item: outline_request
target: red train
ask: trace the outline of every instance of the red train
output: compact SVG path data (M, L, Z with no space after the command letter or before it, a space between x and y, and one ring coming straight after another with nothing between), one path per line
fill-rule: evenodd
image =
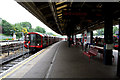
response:
M61 40L61 38L52 36L50 36L36 32L29 32L29 33L25 35L25 39L24 44L25 48L28 48L32 51L40 49L52 44Z

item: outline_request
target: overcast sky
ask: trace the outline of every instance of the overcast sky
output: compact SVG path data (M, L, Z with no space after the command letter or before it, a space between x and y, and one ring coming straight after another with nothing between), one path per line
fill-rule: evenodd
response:
M13 0L0 0L0 18L5 19L6 20L12 24L23 22L30 22L32 26L32 28L36 28L34 27L39 26L41 27L46 29L45 30L48 32L51 32L55 34L58 34L56 33L49 28L39 20L35 17L29 12L15 1Z
M37 25L38 26L45 28L46 31L49 32L53 32L51 33L58 34L56 33L49 28L39 20L35 17L29 12L15 1L13 0L0 0L0 18L4 19L11 23L12 24L23 22L27 22L26 21L31 23L31 24L34 29ZM96 31L93 32L96 33ZM118 25L117 26L118 28Z

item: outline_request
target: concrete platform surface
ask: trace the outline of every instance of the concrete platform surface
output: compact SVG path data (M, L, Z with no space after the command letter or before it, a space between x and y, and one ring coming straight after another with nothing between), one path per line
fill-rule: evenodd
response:
M69 44L65 41L61 41L61 42L56 43L49 47L43 52L40 54L39 54L34 58L33 58L27 62L26 62L23 66L21 62L22 67L21 65L17 70L11 69L15 71L8 71L8 73L4 75L3 76L3 77L8 78L118 78L116 77L117 65L116 63L117 57L116 57L115 61L112 66L105 65L104 66L103 61L100 57L100 55L99 55L96 57L92 58L90 63L89 64L89 60L87 56L83 55L83 50L82 52L80 45L79 47L73 46L69 48L68 45ZM114 52L115 56L117 53L118 52Z

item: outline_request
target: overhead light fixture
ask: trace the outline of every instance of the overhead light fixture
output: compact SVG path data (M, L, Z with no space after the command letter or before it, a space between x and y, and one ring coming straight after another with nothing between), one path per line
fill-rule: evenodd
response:
M58 11L57 10L57 14L62 13L62 10Z
M65 2L57 2L56 5L58 5L63 3Z
M100 3L97 5L97 8L102 8L103 5Z
M76 26L77 30L80 30L80 26Z
M57 7L57 10L59 10L63 8L67 7L67 5L62 5L64 6Z
M63 15L61 14L57 15L59 16Z
M69 0L58 0L60 1L55 4L58 5L68 1Z
M59 16L59 19L63 17L61 16Z
M61 17L59 20L61 23L63 22Z
M68 9L64 9L62 10L66 10Z

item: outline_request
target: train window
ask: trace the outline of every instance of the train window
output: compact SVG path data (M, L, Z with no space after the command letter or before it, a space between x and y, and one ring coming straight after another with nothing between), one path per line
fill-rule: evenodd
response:
M41 36L40 35L36 35L37 39L36 37L36 43L39 45L41 45Z
M45 42L47 42L47 37L45 35Z
M37 34L31 34L31 41L35 41L36 37L35 35Z
M30 45L36 45L36 41L35 43L36 39L36 34L30 34Z

